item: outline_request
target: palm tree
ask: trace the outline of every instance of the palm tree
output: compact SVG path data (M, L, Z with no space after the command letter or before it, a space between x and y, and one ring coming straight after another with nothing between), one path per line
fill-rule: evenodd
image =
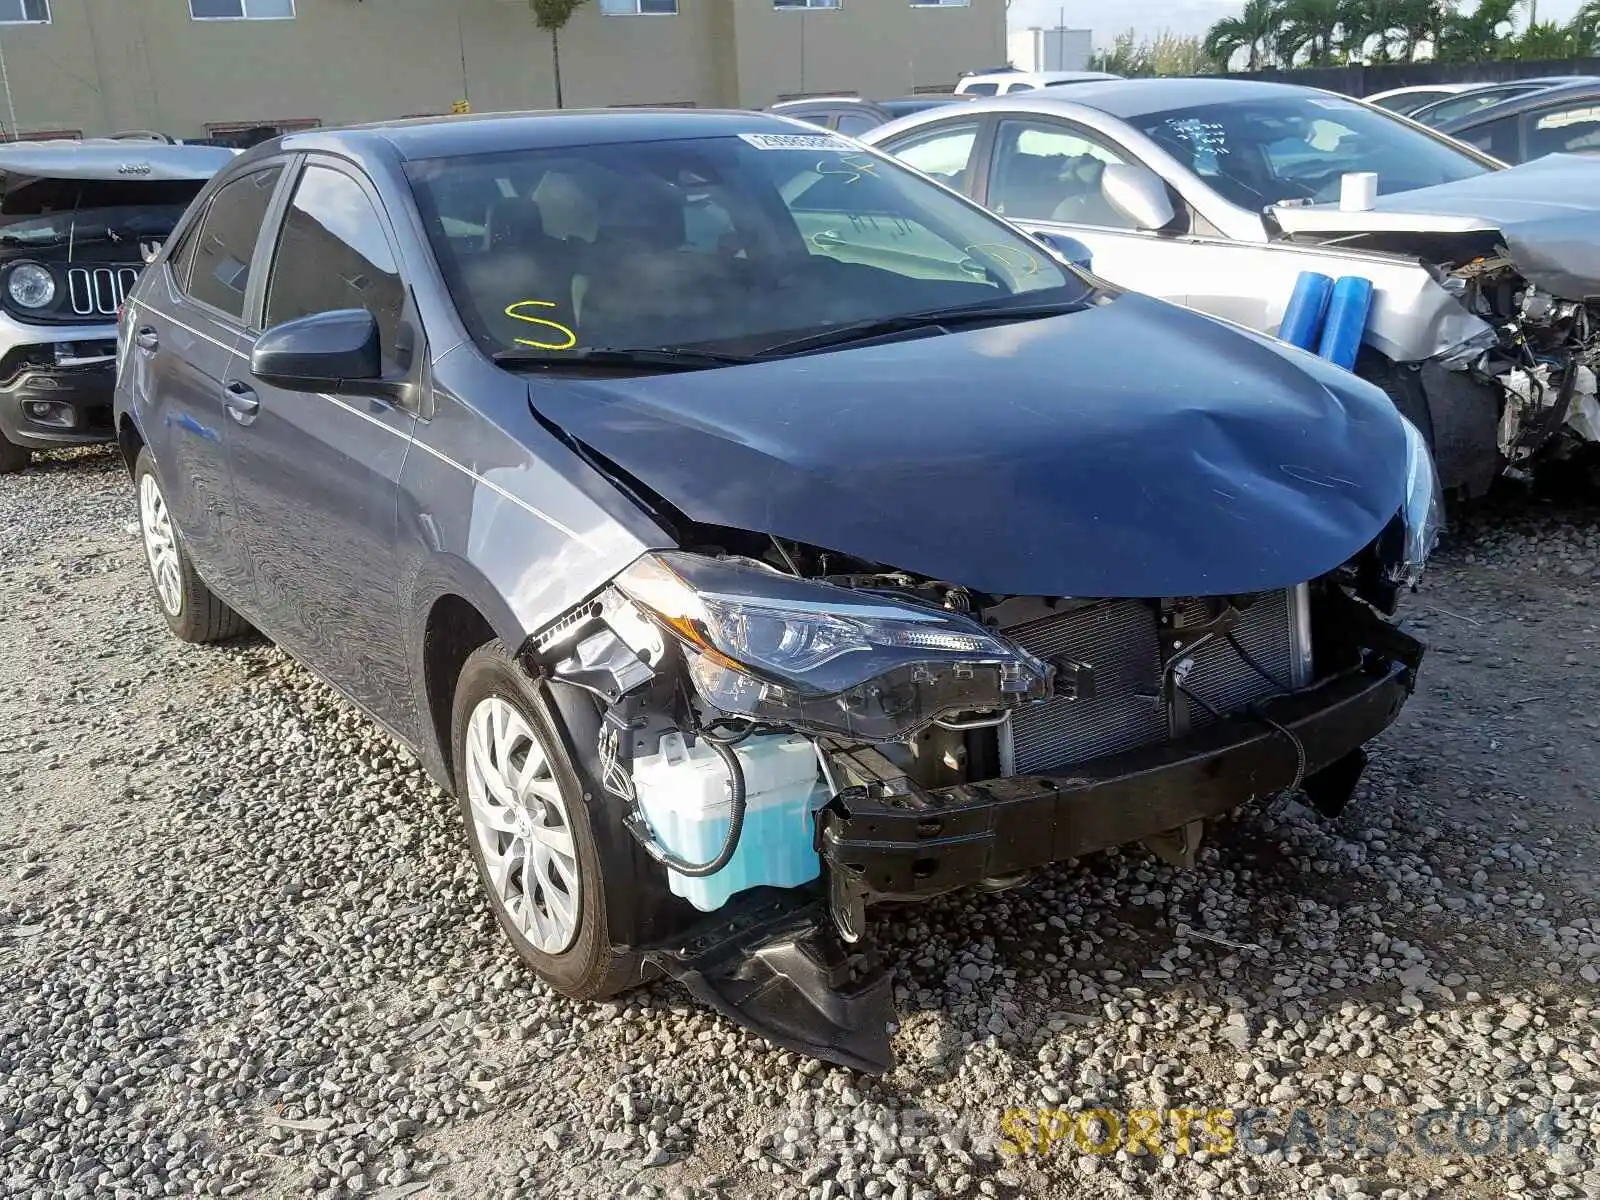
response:
M1572 24L1564 26L1556 22L1542 22L1532 25L1515 40L1512 52L1516 58L1531 61L1546 61L1579 57L1586 53L1586 46L1580 49L1580 30L1576 20Z
M537 28L550 34L551 41L555 104L557 108L562 108L564 103L559 52L559 33L566 25L577 8L581 7L588 0L527 0Z
M1343 22L1346 32L1345 47L1354 54L1371 50L1371 61L1385 63L1394 61L1413 62L1421 43L1429 38L1435 23L1436 0L1349 0Z
M1347 13L1346 0L1283 0L1279 18L1285 23L1276 43L1285 60L1292 63L1303 50L1310 66L1326 66L1333 62L1339 46L1339 37Z
M1510 35L1523 0L1480 0L1476 8L1470 15L1452 11L1442 22L1435 55L1437 60L1450 62L1471 62L1503 58L1510 47Z
M1403 39L1402 51L1406 62L1414 62L1422 42L1432 42L1436 52L1445 23L1455 11L1457 0L1402 0L1401 30Z
M1568 27L1575 45L1575 53L1579 56L1587 56L1593 54L1600 45L1600 0L1590 0L1577 13Z
M1212 26L1204 40L1204 52L1225 71L1240 50L1247 51L1246 71L1254 72L1270 61L1274 50L1274 40L1281 24L1276 0L1247 0L1241 16L1221 19Z

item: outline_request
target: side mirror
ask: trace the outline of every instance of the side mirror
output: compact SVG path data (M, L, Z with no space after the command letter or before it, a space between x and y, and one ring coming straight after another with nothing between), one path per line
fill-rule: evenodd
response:
M363 309L348 309L315 314L280 324L261 334L251 353L251 373L264 383L289 390L341 394L382 395L384 390L379 332L372 314Z
M1058 257L1073 265L1088 271L1093 270L1092 253L1086 245L1077 239L1063 234L1045 231L1040 231L1032 235Z
M1136 229L1153 232L1168 228L1176 219L1176 212L1164 181L1148 168L1126 164L1108 164L1103 171L1101 186L1104 198L1118 212L1131 221Z

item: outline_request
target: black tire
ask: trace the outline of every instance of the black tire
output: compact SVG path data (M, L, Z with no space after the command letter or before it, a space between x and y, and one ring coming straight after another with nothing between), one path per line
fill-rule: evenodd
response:
M1400 413L1413 423L1422 435L1431 452L1436 452L1434 432L1426 396L1417 370L1402 368L1376 352L1363 349L1355 373L1361 378L1383 390Z
M135 464L134 474L141 538L157 607L174 636L185 642L199 644L228 640L248 632L250 627L244 619L214 595L198 575L183 545L181 532L171 523L172 543L176 556L176 611L163 596L157 581L157 567L145 530L144 490L148 486L154 486L164 509L165 501L151 455L147 449L140 449Z
M19 446L0 435L0 475L20 472L31 463L31 452L27 447Z
M545 687L533 685L497 641L475 650L463 668L456 688L452 718L452 746L455 789L470 853L494 917L522 959L557 992L576 1000L597 1000L625 991L642 981L640 957L633 951L613 945L613 931L640 928L640 908L649 889L639 887L625 847L619 845L608 821L596 819L596 808L610 802L588 768L574 757L561 710ZM577 932L570 944L560 953L543 953L522 932L493 885L474 821L468 781L467 737L470 718L481 703L492 698L503 700L519 712L544 754L560 792L575 848L579 874Z

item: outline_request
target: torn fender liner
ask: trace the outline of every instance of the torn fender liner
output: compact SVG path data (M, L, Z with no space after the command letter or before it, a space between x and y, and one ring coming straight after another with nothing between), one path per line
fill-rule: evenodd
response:
M1327 362L1148 297L1131 295L1067 316L726 368L630 379L537 379L529 390L534 410L696 521L792 539L998 595L1109 597L1243 594L1287 588L1339 567L1375 539L1400 508L1406 483L1405 426L1383 393Z
M729 905L667 947L647 950L646 959L686 987L694 997L741 1026L748 1027L780 1047L867 1073L881 1074L893 1066L888 1027L894 1016L889 974L867 956L846 954L819 900L760 889L736 897Z
M1381 196L1370 213L1345 213L1335 205L1273 208L1274 218L1288 232L1361 232L1371 230L1407 230L1419 232L1467 232L1474 229L1498 230L1519 272L1532 283L1564 300L1600 299L1600 158L1581 155L1552 155L1519 166L1445 184Z

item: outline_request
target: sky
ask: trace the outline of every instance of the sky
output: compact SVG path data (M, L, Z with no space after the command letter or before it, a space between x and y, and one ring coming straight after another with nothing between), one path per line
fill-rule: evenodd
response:
M1049 28L1061 23L1064 12L1066 26L1094 29L1097 44L1107 43L1118 33L1131 27L1148 36L1167 27L1178 33L1202 33L1218 18L1238 13L1244 0L1012 0L1008 22L1013 29L1037 25ZM1567 20L1575 14L1583 0L1538 0L1539 20Z

